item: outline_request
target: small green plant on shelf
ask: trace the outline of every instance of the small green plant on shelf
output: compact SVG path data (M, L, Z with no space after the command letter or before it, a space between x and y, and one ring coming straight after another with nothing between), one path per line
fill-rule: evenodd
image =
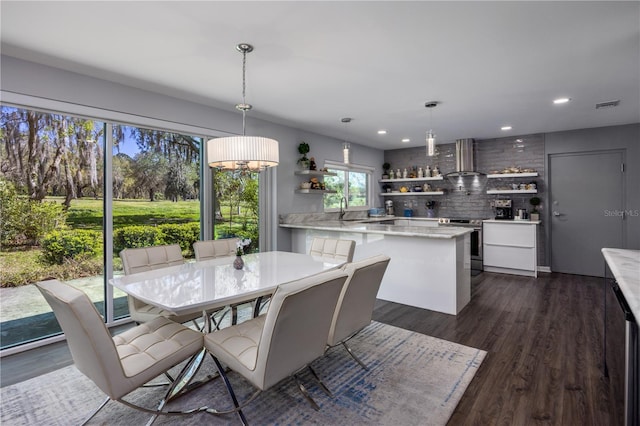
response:
M529 201L529 202L533 207L532 211L530 215L530 220L535 221L536 221L540 220L540 216L537 207L540 205L541 201L539 197L532 197Z
M298 151L302 156L298 161L300 168L304 170L308 170L310 165L310 161L307 157L308 152L309 154L310 148L309 144L303 141L298 146Z
M533 207L532 213L537 213L537 206L540 205L541 201L539 197L532 197L529 201L529 202Z
M386 162L382 164L383 172L382 178L384 179L388 179L389 177L389 171L391 167L390 163Z

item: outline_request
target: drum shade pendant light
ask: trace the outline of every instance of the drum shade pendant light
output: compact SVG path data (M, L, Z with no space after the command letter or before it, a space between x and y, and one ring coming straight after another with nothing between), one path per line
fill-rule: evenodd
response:
M425 102L425 107L430 108L430 129L427 133L426 138L427 156L435 156L435 142L436 144L435 135L432 129L432 114L433 108L437 107L437 102L433 101Z
M342 117L341 122L345 124L345 140L343 144L343 163L346 164L350 164L350 145L346 137L347 131L346 133L347 124L351 122L352 118L348 118L343 118Z
M246 112L252 109L252 105L246 103L245 99L246 77L246 54L253 51L253 46L242 42L235 47L243 56L242 103L236 105L236 109L242 111L242 136L231 136L211 139L207 143L207 161L209 166L223 170L260 171L273 166L277 166L279 162L278 140L257 136L247 136L245 132Z

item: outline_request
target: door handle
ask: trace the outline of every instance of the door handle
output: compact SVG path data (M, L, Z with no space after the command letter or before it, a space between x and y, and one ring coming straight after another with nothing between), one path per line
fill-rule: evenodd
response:
M559 216L563 215L561 213L557 211L553 211L553 215L555 216Z

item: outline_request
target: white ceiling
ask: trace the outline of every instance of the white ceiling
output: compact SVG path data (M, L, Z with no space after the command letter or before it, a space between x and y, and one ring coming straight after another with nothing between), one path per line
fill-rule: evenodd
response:
M423 145L427 129L432 126L440 144L470 137L478 139L640 122L640 2L593 2L436 2L420 1L290 2L144 1L140 2L50 1L3 1L1 5L1 53L229 110L241 100L242 55L234 49L240 41L255 45L255 51L247 56L247 102L254 105L252 116L379 148L390 149ZM619 107L595 111L595 103L619 99ZM553 98L566 95L573 100L563 106L552 105ZM424 102L433 100L441 103L432 112L424 107ZM353 122L345 127L340 118L353 117ZM510 132L500 131L502 125L514 126ZM377 129L387 129L386 136L376 135ZM404 136L412 139L407 145L399 142Z

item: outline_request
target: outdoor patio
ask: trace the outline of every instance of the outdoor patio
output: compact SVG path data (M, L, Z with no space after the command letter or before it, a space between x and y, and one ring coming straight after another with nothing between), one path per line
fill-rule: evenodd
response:
M1 349L6 349L15 345L36 340L56 334L61 331L51 309L35 286L29 285L20 287L0 288L0 343ZM100 312L104 312L104 280L103 275L66 281L70 284L86 292L94 303ZM121 297L114 298L114 313L116 318L126 315L128 311L126 297L122 293Z

